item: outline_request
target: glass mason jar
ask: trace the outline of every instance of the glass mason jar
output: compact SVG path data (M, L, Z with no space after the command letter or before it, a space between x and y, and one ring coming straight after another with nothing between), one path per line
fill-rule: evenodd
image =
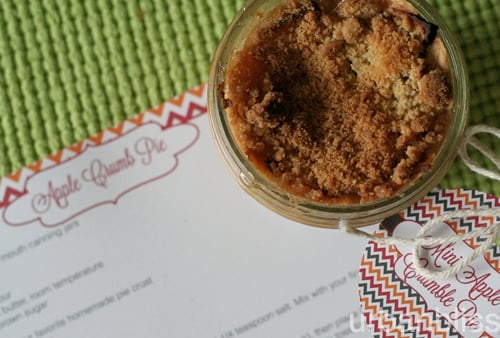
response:
M456 40L442 18L433 7L421 0L408 0L426 21L436 24L439 28L438 33L447 51L451 74L454 104L448 130L443 143L434 160L433 168L399 190L394 196L370 202L350 205L338 205L313 201L287 192L258 170L239 147L230 125L219 90L220 85L224 82L227 67L233 53L241 47L247 34L255 27L256 22L285 0L250 0L240 10L226 31L213 57L208 84L208 109L211 128L216 145L228 168L243 189L264 206L287 218L304 224L327 228L337 228L340 220L345 220L350 226L357 227L375 224L390 216L398 213L413 204L437 186L452 164L462 141L464 132L467 126L469 110L469 83L464 58Z

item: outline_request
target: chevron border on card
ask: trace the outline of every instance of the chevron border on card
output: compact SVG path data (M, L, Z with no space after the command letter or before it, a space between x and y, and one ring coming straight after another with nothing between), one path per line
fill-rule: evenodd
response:
M500 198L496 197L492 195L474 191L470 191L461 189L455 190L444 190L444 193L448 195L450 200L454 197L450 195L455 191L457 192L457 198L455 198L456 211L460 208L496 208L500 207ZM493 225L497 220L491 216L475 216L464 219L454 219L447 222L454 231L458 234L465 234L475 229L487 227ZM500 272L500 249L495 246L488 251L485 255L486 262L496 271ZM473 249L477 248L486 240L485 236L463 241Z
M439 206L434 204L434 200L430 196L423 198L405 211L405 219L413 220L415 221L424 223L436 217L440 216L443 212Z
M445 189L441 190L434 190L426 197L405 211L403 217L404 218L424 223L441 214L450 211L483 208L496 208L500 207L500 199L492 195L472 190L458 189ZM455 219L446 221L457 234L465 234L475 229L490 226L496 221L493 217L472 217L465 219ZM487 257L489 265L496 269L499 264L500 257L494 253L496 252L493 248ZM479 247L485 238L463 241L473 249Z
M396 279L394 273L387 271L386 264L392 260L376 254L373 250L377 247L376 243L372 243L367 247L366 254L362 260L360 274L360 298L365 315L370 315L369 325L373 327L374 331L384 332L384 337L387 336L387 328L396 327L401 327L401 325L395 325L394 318L389 318L386 313L406 313L409 311L418 311L411 302L406 301L406 295L403 290L398 290L398 286L394 282ZM397 333L402 333L408 330L399 329ZM399 334L395 337L403 337ZM396 333L390 330L389 333ZM381 264L382 260L386 262Z
M457 210L477 208L485 199L483 194L468 190L460 189L445 189L441 190L437 189L432 191L413 206L409 208L405 211L405 218L421 222L426 222L446 212Z
M393 312L414 312L421 313L425 308L425 302L419 298L418 294L414 292L412 288L406 285L396 276L394 271L384 272L384 269L377 264L376 260L362 260L363 271L360 274L360 279L366 281L366 283L359 282L363 291L372 296L371 302L379 302L382 307Z
M0 180L0 208L7 207L10 203L24 194L25 190L24 186L27 179L32 176L45 169L58 165L67 160L80 154L90 145L96 146L113 139L119 137L132 128L142 125L151 120L145 118L146 115L151 116L155 116L156 120L160 120L162 128L166 129L177 125L186 123L207 113L207 106L206 102L207 90L207 84L202 84L187 91L161 104L135 116L131 117L124 121L101 132L64 149L62 149L53 154L49 155L45 158L25 167L14 173L7 176Z
M368 258L375 260L378 265L383 265L389 269L396 263L400 256L398 251L394 250L392 246L390 248L391 250L384 246L376 242L372 241L368 244L367 248L372 250L368 250L367 253Z
M419 326L419 337L423 336L428 337L454 337L459 335L455 328L447 322L443 316L438 316L436 312L431 312L432 318L429 317L425 301L412 289L406 285L401 280L388 278L381 281L381 285L369 285L369 283L360 283L360 299L364 318L367 318L366 322L376 333L381 333L381 337L416 337L414 329ZM377 290L388 288L394 290L400 290L394 293L377 294ZM397 328L397 330L392 329L387 332L387 328ZM388 284L387 280L392 280L392 283ZM387 335L391 333L395 335Z
M370 241L365 250L365 254L362 258L360 272L359 293L363 317L378 337L416 337L414 329L418 324L421 329L418 337L459 337L458 331L443 317L434 312L431 312L432 318L429 317L426 302L417 292L403 282L390 267L394 265L394 255L387 252L389 248ZM413 317L407 318L409 313ZM404 321L407 319L413 322Z
M207 107L198 104L194 102L190 102L186 110L186 115L181 115L175 112L170 111L167 117L167 122L164 128L166 129L171 127L189 122L189 121L206 113L207 111Z

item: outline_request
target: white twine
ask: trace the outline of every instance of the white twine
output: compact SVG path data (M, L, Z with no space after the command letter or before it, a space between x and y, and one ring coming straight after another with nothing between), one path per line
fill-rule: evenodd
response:
M485 125L478 125L469 128L465 134L463 145L459 150L459 154L465 164L473 171L482 175L496 180L500 180L500 158L494 152L481 142L474 136L480 133L488 133L500 138L500 129ZM471 159L467 151L467 147L468 145L472 146L490 160L496 167L497 171L488 170L482 167L476 162Z
M413 262L417 272L421 275L427 278L435 278L444 279L455 275L470 264L477 258L483 256L492 246L499 245L500 239L500 208L491 208L487 209L481 209L461 210L445 213L424 224L416 236L412 238L390 237L379 237L360 230L349 225L348 221L344 219L339 222L339 229L343 232L377 242L384 245L405 245L413 247ZM482 175L496 180L500 180L500 159L495 153L476 138L474 136L480 133L490 133L500 138L500 130L493 127L483 125L479 125L469 128L466 132L465 138L463 144L459 150L459 154L463 161L471 170ZM444 270L430 270L425 265L427 260L421 259L421 246L449 244L476 238L481 236L488 236L486 240L468 256L464 258L458 263ZM489 226L473 230L467 233L446 237L431 237L427 235L431 229L437 226L446 220L457 219L463 219L477 216L482 217L489 216L494 218L493 224ZM497 172L486 169L482 167L472 160L467 152L467 145L471 145L495 164L498 170Z

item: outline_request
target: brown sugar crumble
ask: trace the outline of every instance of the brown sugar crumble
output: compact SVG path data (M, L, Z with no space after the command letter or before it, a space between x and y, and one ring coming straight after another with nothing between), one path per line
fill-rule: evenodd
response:
M437 27L421 18L413 7L403 0L286 0L268 15L260 15L259 26L252 30L240 49L233 54L220 90L233 132L240 147L256 167L286 191L310 200L336 204L357 204L394 196L402 188L433 167L433 161L446 135L453 103L448 60L444 46L437 34Z

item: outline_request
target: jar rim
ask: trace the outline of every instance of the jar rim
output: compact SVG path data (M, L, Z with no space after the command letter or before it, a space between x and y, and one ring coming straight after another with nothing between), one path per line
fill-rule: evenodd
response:
M433 162L439 164L402 188L394 195L388 198L358 204L338 205L313 201L287 192L259 171L248 159L239 146L231 129L218 88L223 81L227 64L233 50L237 49L237 43L242 41L241 37L249 28L253 15L260 10L268 10L282 1L250 0L240 10L226 31L216 50L211 64L208 87L208 107L211 131L220 154L230 171L245 191L262 204L281 215L298 222L318 227L337 228L340 220L345 220L352 226L364 226L374 224L407 208L437 186L452 164L460 146L468 123L469 111L469 82L465 59L457 41L448 26L434 7L421 0L406 0L415 7L418 12L424 19L434 23L438 26L438 33L447 51L453 90L454 103L448 131L443 142Z

